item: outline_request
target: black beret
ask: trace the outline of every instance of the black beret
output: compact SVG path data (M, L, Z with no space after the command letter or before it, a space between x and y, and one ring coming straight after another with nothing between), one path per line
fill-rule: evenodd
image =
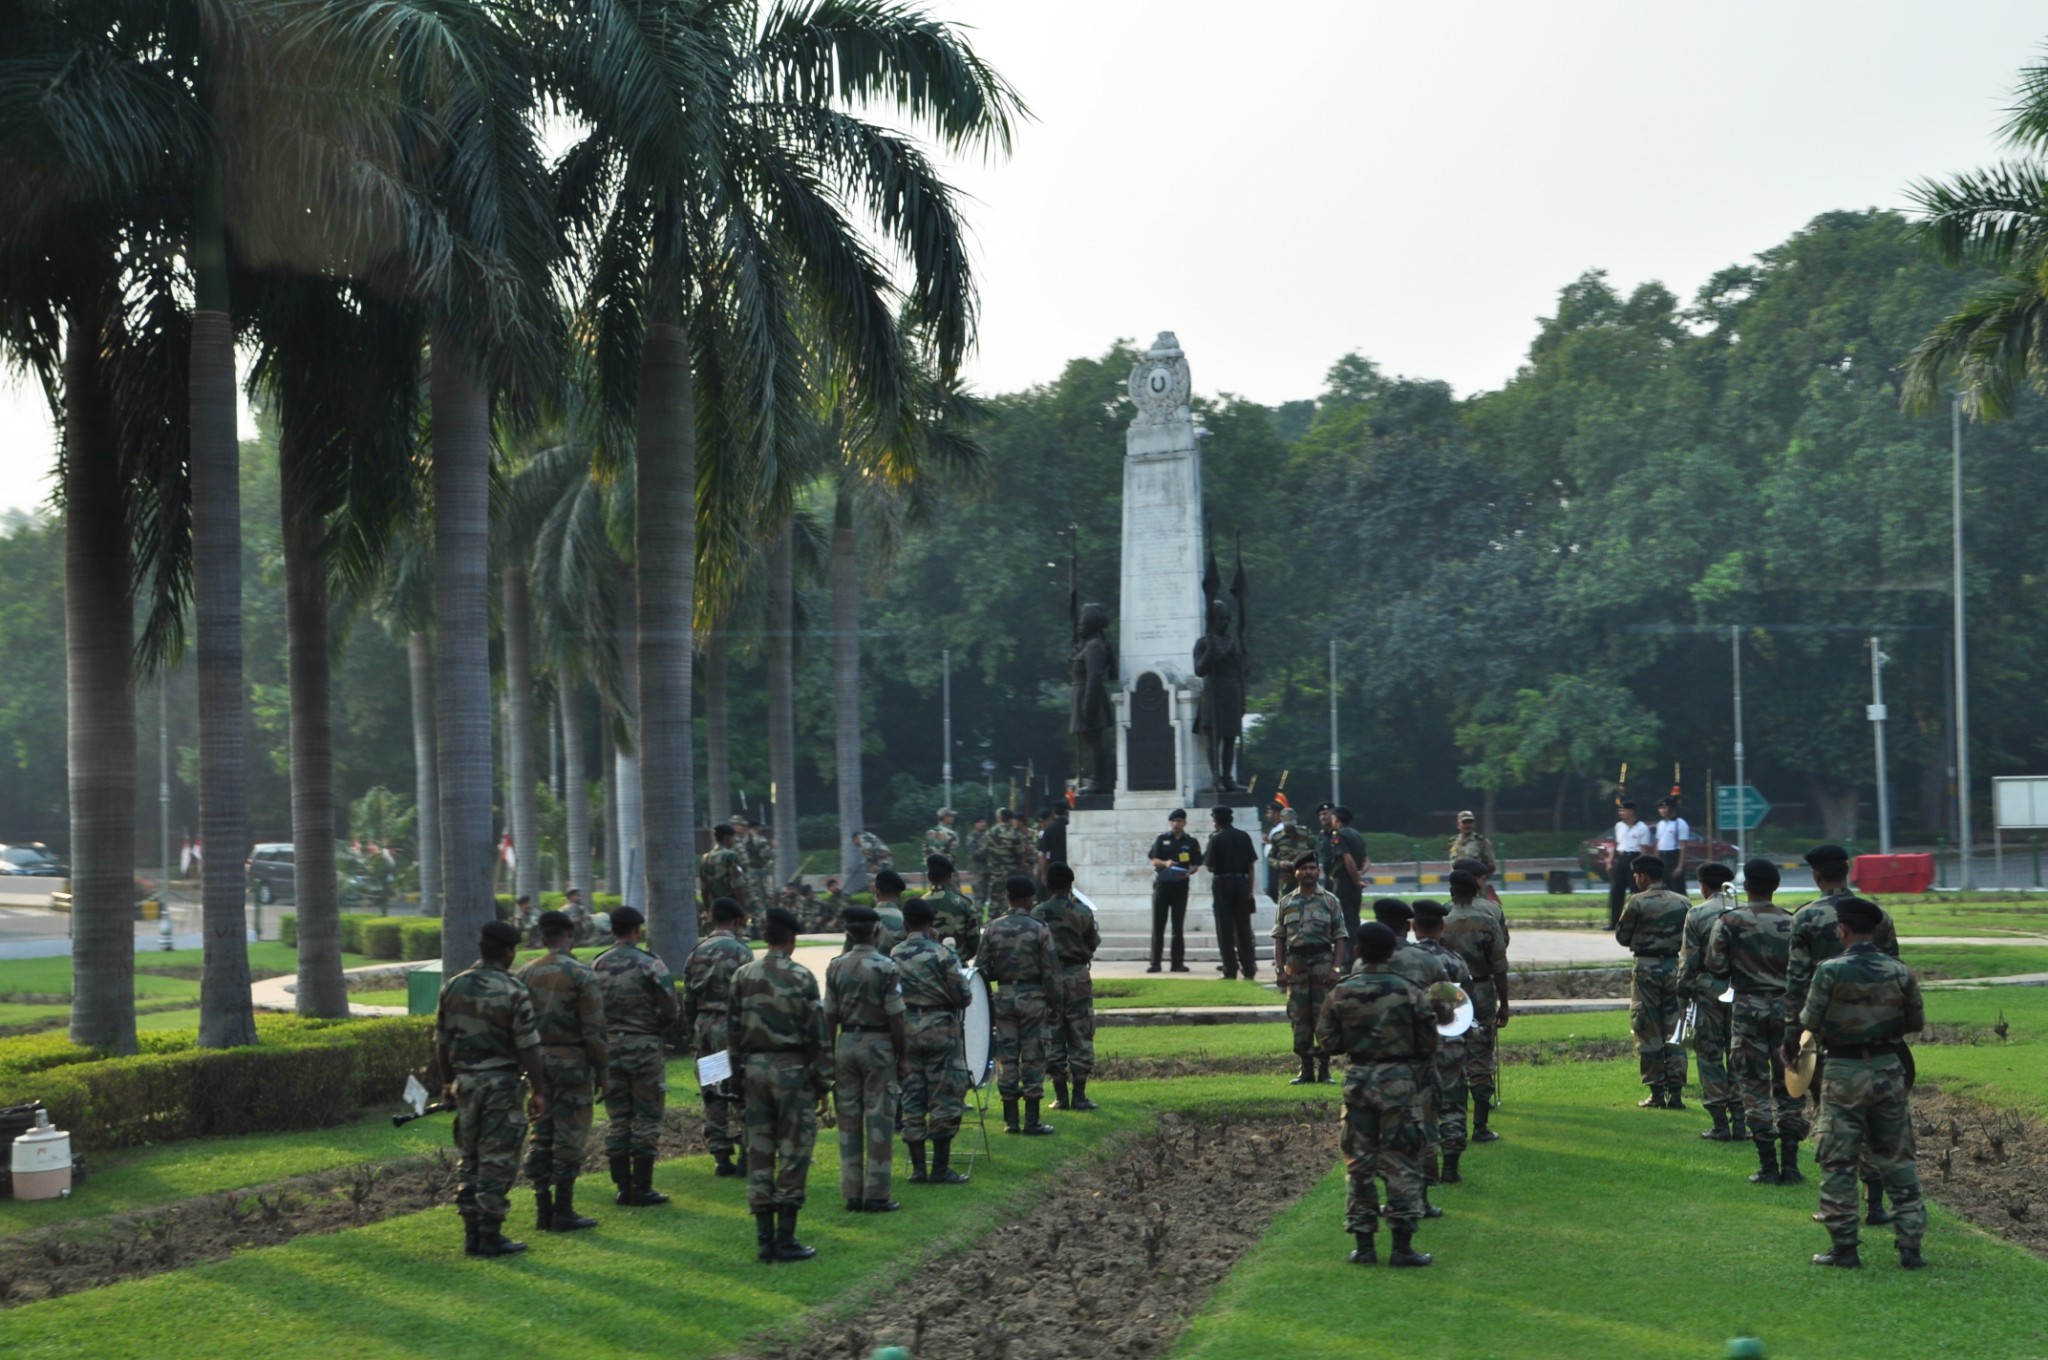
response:
M872 925L881 919L879 913L872 908L855 905L843 909L842 918L846 924L853 925L861 924Z
M949 857L939 854L935 854L927 857L926 862L926 871L928 878L950 876L954 871L955 866Z
M1403 922L1412 921L1416 914L1414 909L1405 901L1395 898L1380 898L1373 903L1373 914L1375 919L1382 922L1399 920Z
M915 928L932 924L936 918L935 908L923 896L906 900L901 908L906 927Z
M1333 802L1325 801L1317 805L1316 811L1319 813L1327 811L1333 811L1336 806Z
M1850 858L1848 852L1839 845L1830 843L1812 847L1803 857L1806 863L1813 867L1846 864Z
M1186 820L1188 814L1184 808L1176 808L1168 814L1170 820Z
M1031 878L1021 875L1010 875L1005 884L1006 897L1012 900L1032 898L1036 893L1036 886Z
M719 897L712 903L711 910L712 919L717 922L727 922L744 921L746 912L735 899L728 897Z
M802 930L802 922L795 914L779 906L769 908L765 913L765 925L778 927L791 935L800 934Z
M1316 854L1312 851L1301 853L1293 862L1292 867L1297 869L1309 864L1315 864L1319 866L1320 862Z
M542 936L573 932L575 928L574 922L564 913L558 910L551 910L540 914L537 923Z
M517 947L522 940L518 928L510 923L496 920L484 924L479 933L479 944L486 945Z
M1360 953L1370 959L1376 954L1381 962L1390 956L1397 943L1397 936L1388 926L1376 920L1361 924L1356 937Z
M629 906L621 906L610 912L610 924L615 935L620 933L643 926L646 918L639 909Z
M908 884L894 869L884 869L875 874L872 881L872 888L879 892L902 893Z
M1416 920L1424 922L1440 922L1446 918L1449 910L1440 902L1433 899L1420 899L1413 904L1413 909Z
M1859 897L1849 897L1840 900L1835 904L1837 913L1841 922L1857 933L1872 933L1876 931L1883 919L1883 912L1877 904Z
M1666 870L1666 866L1660 857L1650 854L1639 854L1632 863L1632 872L1638 874L1662 875Z

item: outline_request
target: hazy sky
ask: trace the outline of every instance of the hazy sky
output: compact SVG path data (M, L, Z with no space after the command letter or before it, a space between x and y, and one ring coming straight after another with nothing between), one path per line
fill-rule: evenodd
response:
M977 240L984 309L975 378L986 393L1048 381L1067 359L1171 328L1187 348L1197 389L1275 401L1314 395L1330 362L1354 348L1393 372L1449 380L1460 393L1501 385L1513 372L1559 288L1587 268L1605 268L1622 289L1654 277L1686 297L1714 270L1771 246L1823 210L1901 205L1907 183L1990 161L2017 70L2043 50L2048 12L2019 0L1974 0L1946 8L1894 0L1721 0L1717 3L1481 2L1130 0L926 0L933 12L972 26L976 45L1022 92L1035 113L1006 164L956 166ZM46 497L52 439L37 396L18 388L0 394L0 509Z

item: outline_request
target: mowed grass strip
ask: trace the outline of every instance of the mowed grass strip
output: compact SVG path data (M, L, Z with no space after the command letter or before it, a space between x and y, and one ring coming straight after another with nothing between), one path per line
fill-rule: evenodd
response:
M1357 1356L1368 1335L1373 1349L1406 1360L1469 1360L1561 1356L1583 1360L1704 1360L1735 1335L1760 1335L1774 1360L1857 1360L1891 1349L1916 1356L2020 1357L2048 1354L2047 1264L1936 1209L1925 1248L1935 1268L1918 1274L1898 1270L1888 1230L1864 1230L1865 1270L1853 1273L1813 1269L1806 1259L1828 1241L1808 1216L1817 1204L1817 1183L1766 1188L1749 1185L1750 1146L1702 1143L1695 1115L1639 1112L1633 1061L1545 1066L1515 1071L1509 1101L1494 1119L1504 1141L1467 1152L1464 1184L1434 1191L1447 1216L1421 1225L1416 1244L1438 1258L1426 1271L1349 1265L1341 1168L1322 1177L1221 1286L1173 1354L1180 1360L1307 1360ZM1379 1244L1383 1260L1391 1238L1383 1225Z

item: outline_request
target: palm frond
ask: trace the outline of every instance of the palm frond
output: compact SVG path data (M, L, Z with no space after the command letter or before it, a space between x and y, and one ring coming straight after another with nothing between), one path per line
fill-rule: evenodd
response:
M1979 418L2001 418L2009 415L2019 394L2026 389L2048 390L2048 296L2044 296L2039 281L2027 276L2003 276L1970 294L1954 313L1943 319L1912 351L1906 363L1905 403L1909 409L1925 412L1936 406L1945 379L1953 378L1964 393L1966 408Z

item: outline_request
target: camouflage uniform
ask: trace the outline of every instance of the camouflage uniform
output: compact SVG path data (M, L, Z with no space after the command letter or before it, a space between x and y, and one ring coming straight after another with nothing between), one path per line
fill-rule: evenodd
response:
M986 843L986 854L989 861L988 894L991 904L1002 900L1003 881L1009 876L1018 874L1035 878L1033 851L1027 833L1012 822L1000 822L989 830Z
M1329 1059L1332 1055L1316 1046L1317 1020L1336 981L1336 950L1345 930L1342 909L1334 896L1320 890L1308 895L1297 888L1280 899L1272 934L1275 961L1287 993L1286 1012L1293 1034L1293 1051L1305 1066L1311 1058Z
M611 1034L609 1077L603 1094L607 1119L606 1147L609 1157L653 1157L657 1151L666 1091L663 1033L681 1014L671 975L661 960L634 945L618 944L598 957L592 965L602 984L605 1014Z
M1618 942L1632 949L1635 956L1631 980L1631 1026L1637 1048L1642 1085L1667 1092L1675 1099L1686 1083L1687 1063L1684 1046L1670 1042L1684 1002L1678 984L1678 959L1691 906L1687 898L1660 887L1632 895L1624 906L1614 934Z
M923 835L922 848L924 857L942 856L952 860L959 845L959 835L952 827L941 822L928 829Z
M726 1041L734 1071L743 1077L749 1207L753 1213L802 1208L817 1130L816 1105L832 1093L833 1063L826 1041L824 1011L813 975L787 955L772 950L737 970L732 981Z
M682 1012L693 1041L694 1055L701 1058L725 1048L732 979L737 970L753 960L754 954L745 942L725 933L714 933L701 940L685 962ZM709 1152L730 1154L737 1146L734 1132L736 1121L743 1130L744 1113L737 1072L724 1082L700 1088L704 1112L703 1134Z
M1347 1175L1346 1232L1371 1234L1376 1231L1380 1202L1373 1182L1376 1175L1386 1180L1388 1217L1397 1229L1412 1230L1422 1214L1424 1134L1422 1086L1432 1066L1438 1039L1434 1016L1422 992L1384 964L1366 964L1363 970L1337 983L1317 1023L1316 1038L1325 1050L1348 1056L1350 1066L1343 1087L1343 1148Z
M827 932L843 931L844 926L844 912L851 903L847 895L843 890L835 888L827 892L820 900L820 917L823 930Z
M990 831L985 828L979 831L970 830L966 838L967 856L967 866L972 876L971 888L975 896L985 902L991 899L991 889L990 878L992 867L988 844Z
M1793 918L1775 904L1750 902L1721 916L1713 925L1703 965L1708 975L1729 977L1736 993L1731 1016L1731 1067L1740 1092L1750 1137L1759 1143L1779 1139L1803 1140L1810 1129L1803 1103L1786 1092L1781 1052L1785 1036L1783 992Z
M729 897L745 908L760 909L770 898L753 896L746 866L737 850L729 847L715 846L701 857L699 871L701 912L708 913L711 904L721 897Z
M518 1172L520 1143L527 1121L520 1097L520 1052L540 1043L531 999L524 985L499 964L484 960L456 975L442 987L436 1018L436 1043L447 1046L455 1076L457 1110L453 1137L459 1153L457 1206L462 1215L488 1225L502 1222L509 1209L507 1196Z
M935 912L933 930L940 940L950 938L955 941L955 951L963 964L972 961L979 947L982 927L982 913L972 900L949 884L926 891L923 898Z
M1729 1069L1731 1007L1719 999L1728 981L1706 970L1705 957L1715 921L1735 907L1733 897L1722 893L1690 908L1686 919L1677 982L1681 1005L1689 1003L1696 1007L1692 1036L1702 1103L1708 1110L1740 1115L1740 1102Z
M1851 895L1847 890L1816 899L1798 908L1792 915L1785 980L1784 1013L1787 1029L1796 1039L1810 984L1818 964L1842 954L1845 948L1836 929L1839 917L1834 904ZM1888 912L1884 913L1874 937L1874 947L1895 960L1900 953L1895 926Z
M893 854L886 842L872 832L862 831L857 835L858 847L866 871L871 877L885 870L893 869Z
M915 934L895 948L890 957L898 969L906 1021L909 1073L903 1084L901 1104L902 1136L910 1143L954 1138L963 1117L970 1076L965 1066L962 1039L962 1015L970 999L959 956L942 941Z
M1293 892L1293 866L1302 854L1316 851L1316 837L1288 817L1270 829L1267 836L1268 895L1278 901Z
M1047 1031L1047 1071L1057 1087L1070 1081L1084 1082L1093 1071L1095 1020L1093 1002L1091 964L1101 941L1093 910L1069 896L1057 896L1035 906L1031 915L1046 925L1052 935L1059 964L1057 979L1059 1022Z
M1460 1154L1467 1148L1467 1085L1465 1071L1466 1037L1462 1035L1455 1038L1440 1038L1434 1061L1436 1083L1435 1094L1436 1146L1443 1154ZM1444 970L1446 979L1460 986L1469 996L1472 992L1472 975L1462 958L1436 940L1417 941L1417 947L1430 953Z
M893 1147L901 1095L893 1034L903 1023L904 1001L896 965L870 943L859 943L829 963L824 990L824 1011L828 1026L838 1026L835 1054L835 1093L842 1196L849 1201L888 1201L890 1193Z
M1004 1100L1041 1099L1045 1073L1045 1029L1048 1010L1047 987L1056 984L1060 974L1059 956L1051 931L1027 911L1013 909L990 924L983 933L979 963L983 974L995 985L991 1002L995 1020L999 1094Z
M1497 874L1499 870L1498 862L1489 838L1482 834L1475 832L1469 834L1461 833L1453 837L1448 846L1446 859L1453 861L1460 858L1473 858L1483 863L1489 876Z
M1855 1249L1858 1239L1858 1162L1882 1184L1891 1203L1897 1248L1917 1253L1926 1228L1926 1213L1917 1176L1908 1077L1900 1055L1904 1037L1925 1027L1920 988L1904 964L1865 941L1818 965L1812 976L1799 1024L1817 1035L1825 1056L1820 1087L1821 1114L1817 1160L1824 1171L1818 1209L1836 1248Z
M523 966L518 975L531 997L546 1079L547 1110L533 1125L524 1171L529 1180L539 1183L577 1178L581 1171L592 1121L595 1085L603 1084L608 1058L606 1022L601 989L593 970L565 949L549 952Z
M1470 972L1473 980L1466 989L1474 1004L1474 1023L1465 1036L1466 1059L1465 1066L1466 1082L1475 1111L1489 1110L1495 1083L1494 1054L1498 1007L1492 977L1507 970L1505 929L1487 903L1477 900L1463 904L1453 903L1444 925L1441 944L1459 956Z
M735 848L745 868L749 903L764 903L772 899L774 886L774 848L767 837L751 826L746 835L736 840Z

